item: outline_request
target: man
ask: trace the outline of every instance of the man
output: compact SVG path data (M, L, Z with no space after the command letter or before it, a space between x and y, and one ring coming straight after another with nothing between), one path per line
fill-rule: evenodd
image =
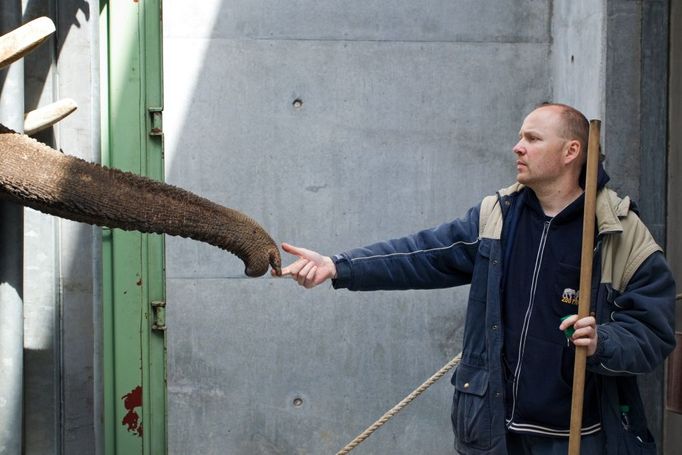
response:
M582 453L646 453L655 450L645 419L635 376L652 371L674 348L673 323L675 284L662 252L636 214L635 204L604 187L608 178L600 165L591 316L578 319L577 314L584 197L582 185L589 125L583 114L568 105L548 104L535 109L524 119L515 148L517 183L486 198L463 217L429 230L328 257L283 243L284 250L300 258L281 271L308 289L332 278L334 287L355 290L401 289L426 289L471 284L464 335L462 360L451 380L455 387L452 414L456 450L464 454L513 453L567 453L575 346L586 346L588 354L581 445Z

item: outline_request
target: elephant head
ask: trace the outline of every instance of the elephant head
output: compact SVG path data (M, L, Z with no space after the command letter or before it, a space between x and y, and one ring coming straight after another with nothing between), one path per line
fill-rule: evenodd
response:
M264 275L271 265L277 274L281 273L280 253L275 243L265 230L250 218L239 212L219 205L183 189L134 174L94 164L62 153L25 135L16 133L0 124L0 194L20 204L50 214L80 222L147 233L162 233L190 238L208 243L233 253L244 262L246 275L254 277Z

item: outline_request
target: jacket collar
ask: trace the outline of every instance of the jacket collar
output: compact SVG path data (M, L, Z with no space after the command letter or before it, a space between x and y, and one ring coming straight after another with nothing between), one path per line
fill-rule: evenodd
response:
M622 232L623 228L620 219L626 217L629 211L631 204L630 197L626 197L621 199L616 192L608 188L603 188L597 192L596 206L597 228L599 234L618 232Z
M620 218L624 218L628 213L631 208L631 201L629 197L620 198L615 191L604 186L609 179L601 163L600 162L598 180L598 190L595 210L597 219L597 230L599 234L622 232L623 228ZM502 198L518 194L526 186L515 181L515 183L498 191L499 197Z

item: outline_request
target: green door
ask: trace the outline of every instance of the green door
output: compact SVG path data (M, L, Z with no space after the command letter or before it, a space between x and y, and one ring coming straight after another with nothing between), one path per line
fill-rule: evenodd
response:
M103 229L103 255L104 439L106 455L161 454L166 453L166 366L164 241L162 236ZM136 0L127 2L102 1L100 5L101 19L102 147L102 164L160 180L164 178L161 114L163 106L161 0Z

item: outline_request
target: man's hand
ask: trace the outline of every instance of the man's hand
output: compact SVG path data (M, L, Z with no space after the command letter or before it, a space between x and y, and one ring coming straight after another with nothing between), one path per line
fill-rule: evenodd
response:
M591 356L597 351L598 336L596 328L596 321L594 317L590 316L578 319L578 315L572 315L564 320L559 327L559 330L563 331L572 326L575 330L570 340L577 346L583 346L587 347L587 357Z
M295 262L288 266L283 268L281 276L290 276L302 286L309 289L314 287L336 276L336 268L331 258L320 254L314 251L303 248L295 247L286 243L282 243L282 249L286 252L299 257Z

